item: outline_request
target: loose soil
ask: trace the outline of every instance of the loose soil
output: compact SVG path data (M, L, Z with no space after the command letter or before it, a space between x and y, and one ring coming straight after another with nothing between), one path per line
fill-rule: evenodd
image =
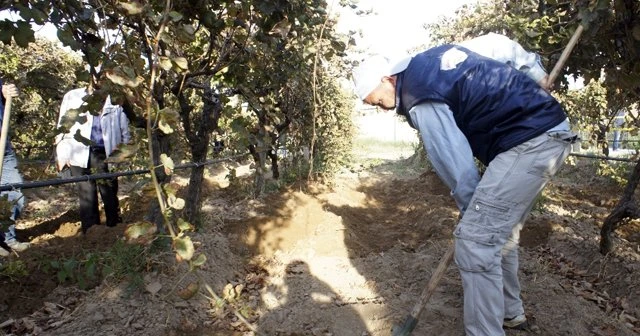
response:
M275 335L284 336L305 335L344 336L389 335L393 325L403 322L451 241L458 214L446 187L427 169L418 168L412 159L371 161L340 174L332 186L294 187L251 200L223 179L231 166L211 168L208 172L201 230L190 235L196 246L196 254L204 253L208 259L198 273L189 273L185 263L177 263L170 250L158 249L148 253L148 264L138 280L120 281L107 277L81 290L73 281L59 282L55 271L48 267L55 260L81 259L89 253L109 250L123 235L124 225L113 228L95 226L83 237L78 237L79 222L74 188L66 187L25 191L30 205L19 225L21 238L30 240L34 246L17 257L2 260L4 265L24 265L24 274L0 276L0 334L29 335ZM633 220L618 231L615 251L605 257L598 252L599 227L619 197L622 187L595 174L591 160L565 166L546 190L526 224L521 243L521 279L526 312L539 330L530 333L509 331L506 335L640 335L640 224ZM456 266L451 264L419 321L414 335L464 336L462 321L462 290ZM136 193L134 182L123 181L121 191L125 224L141 220L144 214L144 195ZM189 288L199 284L199 293L188 299ZM185 178L176 177L177 184L185 185ZM217 297L206 290L208 285Z

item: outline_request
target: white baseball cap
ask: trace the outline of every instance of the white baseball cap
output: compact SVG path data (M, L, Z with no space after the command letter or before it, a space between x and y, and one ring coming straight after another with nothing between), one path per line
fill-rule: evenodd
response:
M360 63L353 71L353 79L355 86L355 92L362 101L380 84L383 77L398 74L406 69L412 57L408 57L398 60L392 60L381 55L373 55Z

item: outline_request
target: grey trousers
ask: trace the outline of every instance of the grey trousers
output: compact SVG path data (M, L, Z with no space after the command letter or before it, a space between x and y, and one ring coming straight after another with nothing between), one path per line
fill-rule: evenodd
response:
M454 231L455 241L455 260L461 275L464 293L464 321L465 331L468 336L496 336L505 335L502 326L504 318L511 318L525 313L520 295L520 284L518 278L518 245L521 228L537 197L551 177L556 173L570 152L571 144L575 139L574 133L568 132L546 133L502 153L491 161L480 181L465 213Z
M18 169L18 162L14 151L5 152L5 153L0 182L0 184L12 184L23 183L23 179ZM15 190L1 192L0 196L7 195L7 200L13 203L12 213L10 219L17 220L25 204L25 199L20 189L13 189ZM15 225L11 225L8 231L4 233L5 237L5 241L9 241L15 239Z

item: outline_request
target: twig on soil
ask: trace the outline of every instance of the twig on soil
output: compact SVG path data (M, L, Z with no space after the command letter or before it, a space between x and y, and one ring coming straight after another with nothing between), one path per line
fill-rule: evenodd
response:
M608 263L609 258L610 260L611 253L608 253L604 256L602 264L598 273L597 276L598 279L601 280L604 278L604 274L606 274L606 267Z
M15 323L15 320L14 319L10 319L0 324L0 329L4 328L11 325Z
M233 307L229 305L227 305L231 310L236 317L248 328L253 332L254 332L256 336L267 336L263 334L258 332L257 328L247 320ZM209 298L214 300L217 302L226 302L220 298L213 290L209 285L205 283L205 287L207 291L213 298Z
M192 272L187 272L182 275L182 276L174 285L172 289L164 296L163 295L162 300L166 300L176 289L179 284L186 278L186 276L190 274Z

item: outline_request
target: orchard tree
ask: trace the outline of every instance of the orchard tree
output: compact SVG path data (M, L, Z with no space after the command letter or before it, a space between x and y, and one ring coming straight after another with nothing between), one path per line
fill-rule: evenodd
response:
M238 95L256 116L257 123L243 123L249 128L237 133L246 135L247 148L257 155L258 174L263 173L264 160L259 157L265 152L277 163L273 147L274 139L281 138L295 118L312 118L311 127L315 127L315 111L320 100L317 96L308 103L314 84L308 81L319 73L318 64L336 62L345 47L333 30L334 22L328 20L327 5L323 0L271 1L117 1L97 0L48 1L32 0L18 3L4 1L0 8L16 10L24 20L16 22L3 21L4 31L0 38L22 45L31 40L30 23L53 23L58 30L58 37L67 46L80 52L91 69L81 78L100 82L98 89L88 100L88 110L95 110L109 93L115 102L124 105L133 124L147 129L149 166L154 167L152 179L164 186L174 166L170 154L176 154L170 145L186 138L191 161L202 162L210 154L211 132L224 133L233 131L219 129L218 121L223 114L237 111L228 104L230 95ZM186 202L180 202L170 189L165 188L158 195L160 210L174 205L175 210L186 208L187 219L192 222L198 215L204 166L192 168ZM145 152L123 147L117 156L121 161L128 153ZM154 218L160 220L159 211ZM313 137L309 145L313 149Z
M65 93L76 85L76 73L82 71L81 56L62 49L57 44L47 40L39 39L24 48L11 44L0 44L0 72L4 81L16 84L20 91L20 95L16 98L12 108L12 141L20 156L47 158L46 155L51 155L53 147L53 133L58 119L59 103Z

